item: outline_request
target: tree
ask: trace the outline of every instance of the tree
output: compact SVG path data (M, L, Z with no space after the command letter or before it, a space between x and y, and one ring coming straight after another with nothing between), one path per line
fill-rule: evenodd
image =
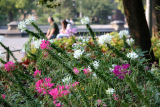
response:
M130 33L134 36L137 47L138 45L143 51L147 51L146 56L147 58L151 58L153 62L153 60L155 60L154 56L153 51L150 51L151 47L151 38L149 29L147 23L145 16L145 14L142 0L123 0L124 12L126 16L128 23L130 31Z
M117 4L117 9L119 9L123 14L124 12L123 4L122 0L115 0L115 1Z
M55 14L60 18L66 19L67 18L75 18L77 19L81 12L82 14L83 12L83 16L87 16L93 19L93 23L103 23L103 24L107 23L108 17L109 16L112 14L112 10L113 10L115 6L112 1L108 0L39 0L39 3L56 11L51 13L54 14ZM59 15L57 14L59 11ZM57 5L58 4L60 5ZM87 10L89 11L86 11Z
M117 10L118 8L123 14L124 12L123 1L121 0L114 0L117 6ZM146 4L146 0L142 0L144 5Z
M153 0L154 4L153 2L154 6L153 5L154 8L156 17L157 25L157 29L159 33L160 31L160 1L158 0Z
M16 0L16 2L15 7L18 8L19 12L19 14L22 14L24 19L25 19L27 15L32 13L32 12L35 8L36 7L35 0Z
M32 12L34 6L33 2L34 4L34 0L0 0L0 15L2 20L3 18L3 22L5 22L4 24L8 23L6 22L11 22L11 21L19 19L19 16L24 15L25 17L27 13L28 14Z
M8 16L8 17L6 21L12 21L15 19L13 18L17 18L14 16L17 16L18 10L19 9L15 8L16 1L14 0L1 0L0 3L0 12L1 16Z
M46 21L48 17L49 16L53 16L55 20L55 21L59 22L64 19L75 18L76 18L78 13L77 10L75 3L76 4L74 1L70 0L40 0L39 4L41 4L37 6L36 12L39 18L38 19L38 24L47 24L47 21ZM55 4L60 3L59 6L58 6ZM50 2L47 2L48 1Z
M98 20L97 23L103 23L103 24L107 23L108 17L108 16L112 15L112 10L114 9L114 5L113 2L112 2L108 0L81 0L82 4L81 5L82 11L82 15L84 16L88 16L92 18L92 19L96 19L95 22L96 24L96 20ZM80 8L80 4L79 2L79 6ZM80 10L79 11L80 13ZM86 11L87 10L89 11ZM94 23L94 20L93 21Z
M38 6L40 6L40 8L38 7L37 11L39 17L40 15L40 18L44 20L44 17L46 21L46 18L47 14L51 16L55 17L56 21L59 21L63 19L76 18L77 18L78 14L77 16L78 13L76 5L77 7L77 5L75 1L73 0L39 0L39 2L37 3L42 4Z
M61 0L39 0L37 1L39 5L43 5L49 8L53 8L58 7L61 5Z

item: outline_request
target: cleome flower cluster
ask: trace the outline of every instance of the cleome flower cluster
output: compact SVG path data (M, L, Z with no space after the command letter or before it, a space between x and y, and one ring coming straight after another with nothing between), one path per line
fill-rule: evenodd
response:
M38 80L35 85L37 92L41 94L47 94L50 89L54 86L54 83L51 83L51 78L43 78L45 79Z
M86 68L85 68L82 70L84 74L87 75L91 73L91 71L90 67ZM77 70L79 69L75 67L73 70L73 71L77 76L81 71L81 70Z
M36 18L34 16L30 16L29 18L24 21L19 22L18 27L19 30L20 28L21 32L25 32L23 31L27 30L27 25L29 25L34 22L35 22Z
M15 64L11 61L8 62L4 65L5 69L5 70L9 72L10 71L14 71L15 69Z
M113 71L114 75L118 77L118 78L123 80L124 79L126 74L130 74L132 72L129 70L130 64L122 64L124 65L119 65L115 66Z
M50 43L50 42L46 40L42 40L40 46L42 50L47 49L49 49Z
M10 61L6 63L0 72L2 72L0 76L2 78L1 99L5 101L9 104L16 102L17 105L21 104L25 106L26 104L29 106L35 104L44 106L65 107L75 106L79 106L92 107L122 106L133 105L142 106L151 104L156 107L154 100L160 98L159 96L155 97L157 94L158 87L160 82L159 82L158 78L154 78L154 75L158 77L159 73L155 70L152 72L146 59L141 60L141 55L142 57L144 53L134 47L134 39L130 36L128 30L123 31L110 33L95 37L95 40L91 37L78 37L74 36L69 38L56 39L52 40L39 39L35 38L30 38L29 42L30 44L25 47L25 51L26 59L21 63L15 63ZM28 24L32 24L34 17L24 22L24 25ZM89 24L89 18L85 18L81 21L85 24ZM13 81L20 81L21 85L19 86L23 88L17 88L17 83ZM4 74L8 75L12 78L10 79L3 77L3 70ZM71 34L75 32L74 30L72 31L67 31ZM31 101L29 97L30 97L36 100ZM156 100L158 105L160 100ZM13 96L17 96L18 92L18 97L11 97ZM146 86L150 87L152 88L146 88ZM151 94L145 92L152 92ZM27 91L23 91L24 88ZM32 104L28 104L29 101ZM13 77L17 76L18 78ZM144 82L140 81L144 80ZM13 71L15 72L8 72ZM149 73L146 75L144 74ZM153 77L150 79L148 78Z
M90 23L90 21L89 17L86 17L86 16L82 18L81 21L82 24L86 24L85 25Z
M63 97L71 93L70 89L71 91L71 89L76 87L79 83L80 82L74 82L73 84L59 85L55 86L55 83L52 83L52 79L50 78L46 78L38 80L35 84L35 88L38 93L44 95L50 95L53 99L53 103L56 105L54 106L61 105L60 103L56 103L58 99L59 98ZM41 76L41 71L37 70L35 71L33 76L36 77L37 75Z

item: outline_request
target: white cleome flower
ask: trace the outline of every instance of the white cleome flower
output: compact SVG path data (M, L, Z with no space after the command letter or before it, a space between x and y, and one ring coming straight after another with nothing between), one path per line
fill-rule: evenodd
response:
M84 43L90 40L90 37L86 37L81 36L77 38L77 39L83 43Z
M99 65L99 62L98 61L94 61L93 64L94 68L97 69L98 69Z
M23 58L24 57L26 56L26 51L24 46L21 50L21 54Z
M115 68L116 64L113 64L111 68L108 69L110 70L108 71L113 72L114 68Z
M81 23L84 24L89 24L90 22L90 21L89 17L84 17L81 19Z
M36 18L34 16L30 16L29 18L25 20L26 25L30 25L31 23L35 22Z
M126 40L127 44L131 46L132 45L134 44L134 40L135 39L131 38Z
M108 90L106 90L106 94L112 95L115 91L113 88L108 88Z
M64 83L70 83L72 80L71 76L67 76L63 78L62 81Z
M37 50L39 48L42 41L41 39L37 40L36 40L32 42L32 43Z
M96 73L93 73L93 77L97 78L97 77Z
M90 66L88 66L88 69L91 73L92 71L92 70Z
M119 38L121 38L121 39L125 36L127 38L129 38L130 37L129 32L128 30L123 30L119 32Z
M24 46L21 50L22 53L25 53L26 51Z
M160 46L160 43L157 43L157 46Z
M80 50L75 50L74 53L74 58L79 59L82 55L84 51L83 51L79 49Z
M37 39L34 37L32 37L32 41L35 41Z
M79 44L75 43L72 45L73 50L77 50L79 48Z
M4 37L2 36L0 36L0 43Z
M139 57L138 56L135 52L130 52L132 53L128 53L127 56L127 57L131 59L135 59Z
M106 43L110 43L112 39L112 36L108 34L106 35L102 35L99 37L98 38L98 42L101 46L102 45Z
M52 39L48 41L51 43L53 43L55 41Z
M20 31L23 32L27 29L26 26L27 28L25 21L21 21L20 23L19 21L18 28L18 29L22 30Z

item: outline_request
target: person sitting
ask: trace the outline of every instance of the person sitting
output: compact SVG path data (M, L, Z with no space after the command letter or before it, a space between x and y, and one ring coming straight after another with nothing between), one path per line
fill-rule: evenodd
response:
M64 19L61 23L62 29L61 27L60 34L57 35L57 38L69 37L67 30L67 28L68 22L65 20Z
M69 37L72 36L77 33L77 29L76 28L72 28L69 23L65 20L63 20L61 24L62 25L62 29L60 30L60 34L57 35L57 38Z
M48 18L48 24L49 22L50 26L47 32L46 37L48 40L56 38L59 33L59 29L57 24L55 23L53 18L51 17Z

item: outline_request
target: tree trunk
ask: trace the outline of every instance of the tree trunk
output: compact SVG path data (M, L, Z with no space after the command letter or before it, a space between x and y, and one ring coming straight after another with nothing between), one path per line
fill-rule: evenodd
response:
M158 33L158 29L156 16L155 9L156 5L155 7L155 0L152 0L152 6L153 4L152 11L152 28L153 36L157 35Z
M160 0L153 0L154 2L154 8L157 22L157 29L159 33L160 31Z
M151 47L151 38L149 29L147 23L145 16L144 8L143 5L142 0L123 0L124 10L124 12L126 16L129 27L130 32L133 37L135 40L136 45L140 47L143 51L147 51L147 54L146 52L145 57L152 60L153 62L155 59L153 52L154 51L150 51Z
M9 22L13 21L13 14L14 13L10 12L8 14L8 20Z

